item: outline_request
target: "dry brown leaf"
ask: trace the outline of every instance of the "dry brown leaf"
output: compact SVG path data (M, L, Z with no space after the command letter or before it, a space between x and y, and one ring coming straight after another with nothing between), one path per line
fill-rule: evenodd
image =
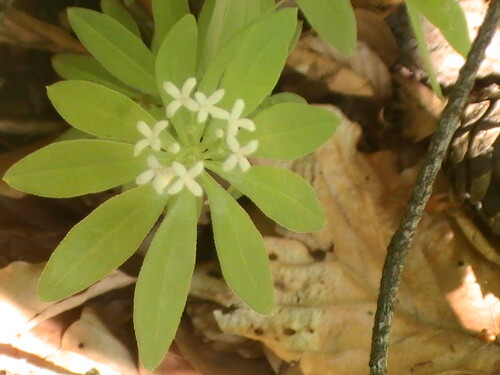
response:
M357 27L357 34L358 40L362 41L384 61L388 66L392 66L397 60L399 56L399 51L397 43L391 30L380 15L365 9L359 8L354 10L355 12Z
M354 55L350 57L343 56L334 50L317 36L311 33L306 33L299 41L287 59L287 63L290 67L314 80L324 80L330 90L343 94L377 98L382 101L391 95L391 78L386 64L364 42L358 41Z
M137 366L133 357L129 351L113 334L102 322L92 309L86 308L83 311L80 319L74 323L65 331L61 341L61 346L54 352L47 356L45 359L73 372L81 373L85 373L93 368L97 369L101 375L137 375L138 371Z
M19 336L41 322L80 305L89 299L111 290L119 288L132 284L135 279L119 271L115 271L108 276L81 293L57 302L42 302L37 299L36 286L45 264L33 264L17 261L0 270L0 343L16 345L20 345ZM21 349L29 351L28 347Z
M399 74L394 74L393 78L396 83L396 89L395 87L399 110L403 117L398 119L398 123L403 124L403 134L412 139L419 141L433 134L437 128L442 111L444 107L445 103L436 96L433 91L423 84L413 79L405 77Z
M270 256L277 303L273 316L262 316L249 309L220 281L210 276L206 269L197 269L191 293L232 308L214 312L222 331L261 341L278 356L289 361L299 361L303 375L367 375L372 328L381 271L388 242L398 223L405 205L409 187L407 175L414 176L414 170L407 174L398 172L393 155L387 152L373 156L361 155L356 149L360 131L355 124L344 121L330 141L309 158L309 165L295 163L295 169L307 176L317 191L327 214L328 223L324 230L308 235L292 235L288 238L267 237L265 241ZM500 347L496 340L500 324L500 285L498 281L499 266L486 260L449 221L445 211L425 212L404 272L390 339L389 374L465 374L484 375L492 373L496 362L500 360ZM405 193L394 196L393 191L404 188Z
M2 16L0 19L0 43L12 44L29 48L41 49L55 53L69 52L87 54L87 50L74 38L61 28L42 21L10 6L6 6L2 10Z

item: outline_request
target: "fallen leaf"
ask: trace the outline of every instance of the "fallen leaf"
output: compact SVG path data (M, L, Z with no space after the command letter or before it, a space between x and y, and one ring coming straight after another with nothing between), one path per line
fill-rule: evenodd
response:
M37 299L36 290L37 283L45 264L32 264L16 261L0 270L0 343L16 345L20 343L18 335L28 331L33 327L41 322L80 305L89 299L111 290L132 284L135 279L117 270L79 294L57 302L42 302ZM22 350L29 351L29 347Z
M382 101L390 96L392 87L390 74L386 65L379 56L375 53L363 41L358 41L355 52L352 57L346 57L333 50L328 44L312 33L306 33L301 37L296 46L287 59L287 65L314 80L324 80L329 89L342 94L376 98Z
M367 375L372 329L381 272L387 245L401 218L411 186L407 175L414 176L414 171L408 174L399 172L394 158L360 154L356 149L361 131L357 125L344 121L331 140L304 163L289 164L312 183L318 194L327 214L328 222L324 230L310 234L287 234L288 238L266 237L265 242L271 263L276 299L273 316L262 316L252 311L227 288L222 280L210 278L211 265L198 268L193 279L191 294L219 303L226 308L213 312L222 332L240 335L262 342L279 357L287 361L297 361L304 375ZM389 356L389 374L465 374L486 375L494 371L495 363L500 360L500 348L496 339L500 325L500 284L498 280L499 267L480 254L451 222L445 211L426 211L410 252L398 296L398 305L392 323ZM398 188L404 190L398 196L391 195Z
M85 373L94 368L98 371L100 375L138 375L138 370L134 358L127 348L123 345L103 323L92 309L85 308L82 313L80 319L74 323L65 331L61 341L61 345L59 349L45 358L45 359L73 372L81 373Z

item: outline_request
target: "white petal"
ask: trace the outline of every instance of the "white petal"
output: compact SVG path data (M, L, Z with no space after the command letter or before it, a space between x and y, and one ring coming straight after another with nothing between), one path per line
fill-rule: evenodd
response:
M215 132L215 137L218 138L223 138L224 136L224 131L221 129L217 129Z
M244 155L249 155L256 151L259 143L258 140L252 140L246 145L240 148L240 153Z
M149 137L152 133L152 132L149 126L143 121L139 121L137 124L137 128L140 133L146 137Z
M250 166L249 160L242 156L241 155L238 159L238 163L242 171L245 172L249 169L251 165Z
M167 192L170 194L174 195L180 192L184 186L185 184L183 179L181 178L179 178L168 190Z
M239 151L240 147L240 145L237 139L234 137L229 136L229 133L228 136L226 138L226 142L233 153Z
M160 173L158 173L152 183L153 188L159 193L157 194L162 194L164 190L173 178L173 175L167 171L163 171Z
M163 87L166 92L171 96L174 98L179 98L177 97L181 96L181 92L172 82L168 81L163 83Z
M168 147L168 151L174 154L176 154L180 151L180 147L179 143L175 142Z
M187 187L193 194L194 195L198 197L202 196L203 192L203 191L200 185L195 181L191 179L187 179L189 180L186 180L186 185Z
M227 119L228 115L228 112L223 109L218 107L213 106L209 108L209 112L214 118L221 119Z
M189 96L196 85L196 78L194 77L192 77L187 79L182 88L182 94L185 96Z
M149 140L145 139L142 139L135 144L134 149L134 156L138 156L149 144Z
M135 181L137 185L143 185L150 181L150 180L154 178L155 174L154 170L150 169L148 169L140 174L136 179Z
M207 98L205 94L199 91L195 93L194 96L197 102L201 104L205 103Z
M238 162L238 158L235 154L231 154L224 162L222 168L223 166L223 170L227 172L228 171L232 170L236 165Z
M233 124L229 124L227 130L227 137L230 138L235 138L239 130L237 126ZM238 147L239 149L239 144Z
M200 104L199 104L193 99L189 98L185 98L185 99L182 103L184 107L193 112L200 110Z
M223 97L225 93L224 89L217 89L207 100L208 102L213 105L220 101Z
M208 110L202 107L199 111L197 117L198 124L199 123L203 123L207 120L208 116Z
M194 178L201 174L203 172L204 168L204 162L202 161L198 161L194 166L189 169L188 174L190 177Z
M166 114L169 118L175 115L175 114L182 104L179 100L173 100L167 107Z
M156 151L160 151L161 149L161 141L157 138L155 139L153 139L150 143L152 149Z
M153 130L153 134L156 136L158 136L160 132L167 128L169 124L169 121L167 120L160 120L162 121L158 121L154 126Z
M237 125L238 127L246 129L250 131L255 131L256 129L256 127L253 121L249 119L240 119L237 121Z
M243 111L244 107L244 101L241 99L237 99L234 104L231 115L232 115L232 118L237 119L240 117Z
M187 171L184 165L178 162L173 162L172 167L174 171L174 173L178 176L183 176L187 175Z
M157 159L154 155L149 155L147 159L147 163L150 169L154 169L153 170L161 167L161 165Z

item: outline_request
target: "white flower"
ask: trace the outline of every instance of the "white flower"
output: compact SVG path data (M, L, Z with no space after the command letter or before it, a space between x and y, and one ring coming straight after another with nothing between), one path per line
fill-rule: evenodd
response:
M172 167L175 174L178 178L172 185L169 189L168 193L173 195L178 193L186 186L194 195L198 197L202 196L203 192L201 187L194 179L204 171L204 165L203 161L198 161L195 165L188 170L186 170L186 167L182 164L178 162L173 162Z
M239 129L242 128L246 129L250 131L255 131L256 128L254 123L252 120L244 118L240 118L244 108L244 101L241 99L237 99L234 105L232 111L228 115L227 119L228 131L228 136L234 137Z
M226 111L222 109L215 106L215 104L221 100L224 95L224 89L217 89L213 94L208 97L201 92L196 92L195 95L196 101L198 102L199 108L197 119L199 123L204 123L207 119L209 114L213 116L214 118L225 119L228 115Z
M196 84L196 78L192 77L187 79L180 91L171 81L164 82L163 86L165 90L174 100L170 102L167 108L166 113L169 118L175 115L175 114L180 107L183 106L191 111L197 111L199 107L198 103L190 97L191 93L194 88Z
M157 121L152 130L144 121L139 121L137 124L137 128L140 133L144 136L144 139L139 140L135 145L134 150L134 156L139 155L142 150L149 146L154 150L159 151L161 148L161 142L159 138L159 134L165 129L166 129L169 123L167 120Z
M168 185L174 176L174 174L170 167L168 168L161 165L154 155L149 155L147 161L149 169L140 174L136 179L136 185L144 185L153 179L152 185L155 190L158 194L162 194L167 185Z
M258 146L258 140L253 140L249 142L246 146L241 147L237 141L237 140L233 138L234 142L228 143L232 153L223 163L223 171L230 171L238 164L243 172L247 171L250 167L250 163L246 157L247 156L255 152Z
M177 154L180 150L181 148L179 144L180 143L174 142L168 147L168 151L174 154Z

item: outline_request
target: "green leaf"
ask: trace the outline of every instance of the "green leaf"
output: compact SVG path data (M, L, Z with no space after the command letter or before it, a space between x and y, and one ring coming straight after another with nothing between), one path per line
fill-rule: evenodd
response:
M96 83L107 87L111 89L122 93L127 96L135 99L140 97L140 93L124 86L124 84L112 75L92 56L77 54L66 53L55 55L52 59L52 64L56 72L63 78L67 80L84 80Z
M87 9L77 8L70 8L68 12L68 18L75 32L82 43L109 72L125 83L146 93L157 96L158 92L154 75L154 56L139 38L114 19L107 15Z
M430 84L435 94L441 99L443 99L443 94L434 69L430 57L426 44L424 35L420 21L420 14L416 8L408 1L406 5L408 14L417 42L418 50L423 61L426 70L429 77Z
M187 0L152 0L152 8L155 27L155 32L152 44L152 50L155 54L158 50L160 45L173 26L184 16L189 13L189 5Z
M156 62L156 71L157 83L161 93L162 99L166 107L172 100L171 96L162 88L165 81L170 81L180 89L187 79L195 75L196 65L197 25L193 15L189 14L181 19L178 23L173 26L161 45L158 52ZM186 143L186 124L191 123L188 112L181 110L174 116L173 123L180 138Z
M216 55L220 48L242 28L246 25L253 21L264 11L268 1L242 0L206 0L199 19L199 66L202 73Z
M454 49L463 56L466 57L470 48L471 43L468 31L467 21L461 7L456 0L407 0L407 6L416 10L422 14L435 26L440 30L443 35Z
M225 179L250 198L261 210L267 216L285 228L297 232L311 232L321 230L326 222L323 210L312 187L300 176L288 170L266 166L254 166L245 172L238 171L224 172L218 163L210 162L206 166Z
M4 180L13 187L19 190L40 196L65 198L103 191L118 186L135 179L142 171L147 169L146 156L133 157L133 146L128 144L101 140L74 140L51 144L27 156L12 166L4 176Z
M279 92L281 93L274 94L266 98L261 104L257 110L260 111L267 109L278 104L285 103L298 103L307 104L307 101L301 96L297 94L290 92Z
M211 177L205 173L200 178L200 182L204 188L209 200L216 248L223 275L230 288L252 308L262 314L271 314L274 302L274 294L267 256L262 237L247 214L230 195Z
M50 258L43 272L38 285L38 298L43 301L51 301L58 300L78 292L99 280L118 267L132 255L150 230L162 212L166 203L166 197L158 195L150 185L144 185L114 197L105 202L72 229L58 246Z
M157 232L144 260L136 285L134 301L134 324L139 350L140 362L151 372L163 359L173 339L180 321L189 290L191 277L194 269L196 246L197 220L197 199L185 188L169 209L166 217Z
M48 95L52 103L61 116L74 127L84 132L104 138L108 138L130 142L135 142L144 137L137 129L137 121L145 121L150 127L157 122L145 109L129 98L113 90L97 84L85 81L70 80L56 83L48 87Z
M296 103L281 103L259 112L253 119L257 129L252 133L245 130L239 132L238 138L243 145L254 139L259 140L259 146L252 156L263 157L285 160L292 160L306 155L312 152L330 138L341 120L331 112L325 109L304 104Z
M141 38L141 34L138 26L134 19L122 3L118 0L101 0L101 8L103 13L111 17L117 21L121 24L127 29L140 38Z
M261 27L258 33L250 33L241 47L239 54L232 59L227 68L222 79L221 86L227 91L221 103L229 109L238 98L244 99L245 105L243 116L251 112L271 93L277 82L284 66L288 53L288 47L296 28L296 9L289 8L281 11L269 18L269 22L265 23L266 28Z
M297 0L298 5L311 25L317 32L321 38L346 55L353 55L356 45L357 32L355 16L350 0L337 0L333 1L329 0Z

